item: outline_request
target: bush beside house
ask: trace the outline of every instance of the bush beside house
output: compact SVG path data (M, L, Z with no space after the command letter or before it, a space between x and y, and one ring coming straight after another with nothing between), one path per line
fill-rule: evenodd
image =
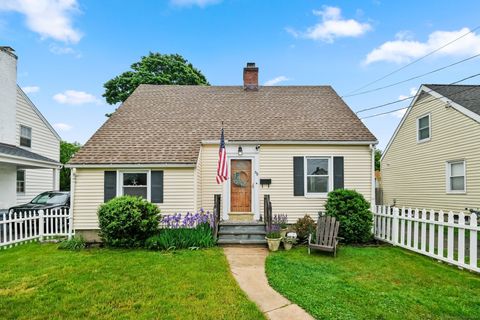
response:
M115 198L100 206L98 212L98 216L100 228L100 236L102 240L107 246L114 247L123 247L128 248L143 247L146 239L152 236L158 231L158 227L160 216L160 211L157 206L139 197L127 196L123 196Z
M370 204L363 196L363 195L354 190L338 189L329 193L325 207L327 215L335 217L340 223L339 236L343 238L345 243L354 244L359 244L366 243L372 240L372 224L373 218L372 213L370 210Z

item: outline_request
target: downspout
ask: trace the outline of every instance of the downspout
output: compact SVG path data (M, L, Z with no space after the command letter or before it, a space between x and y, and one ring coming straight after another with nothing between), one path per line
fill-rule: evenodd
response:
M375 146L374 144L370 144L369 146L371 151L371 171L372 169L371 178L371 206L373 209L376 204L375 185Z
M70 199L69 218L69 222L68 239L71 239L73 235L73 225L74 219L73 221L74 213L74 203L75 195L76 175L76 168L72 168L71 171L71 178L70 195Z

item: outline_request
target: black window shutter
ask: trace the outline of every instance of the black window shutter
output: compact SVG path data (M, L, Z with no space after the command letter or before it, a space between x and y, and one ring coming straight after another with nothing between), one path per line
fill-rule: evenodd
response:
M334 189L343 189L344 187L344 157L335 157L333 158L334 164L333 162L334 180Z
M115 171L105 171L104 174L104 202L106 202L116 197L116 192L117 186L116 188L117 172Z
M162 171L151 171L151 202L154 203L163 203L163 176L164 172Z
M304 157L295 157L293 158L294 174L294 196L304 196Z

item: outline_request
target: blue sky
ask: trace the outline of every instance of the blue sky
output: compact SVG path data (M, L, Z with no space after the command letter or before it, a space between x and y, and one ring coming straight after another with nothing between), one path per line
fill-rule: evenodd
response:
M212 85L240 85L242 80L242 69L247 61L255 61L260 68L260 82L281 85L332 85L341 96L398 68L480 25L478 17L480 1L347 1L171 0L162 1L64 0L0 0L0 45L13 46L18 56L18 83L65 140L84 143L106 119L104 114L113 111L115 107L107 104L102 97L104 82L128 69L131 64L150 51L181 54L203 72ZM450 83L475 73L480 68L480 57L445 70L407 83L372 93L344 99L354 111L392 101L411 94L422 83ZM480 53L480 35L477 31L423 60L367 88L375 88L421 74L476 54ZM379 147L384 148L400 119L401 111L383 116L365 119L365 123L380 141ZM364 116L399 108L408 104L404 102L360 115ZM465 83L479 83L477 78Z

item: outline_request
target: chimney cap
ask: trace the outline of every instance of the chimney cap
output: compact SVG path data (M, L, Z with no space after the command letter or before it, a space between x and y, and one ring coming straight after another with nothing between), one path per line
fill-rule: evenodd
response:
M249 68L255 68L256 66L255 67L255 62L247 62L247 63L246 67Z
M0 51L3 51L8 54L15 58L17 58L16 54L14 53L15 51L12 47L8 46L0 46Z

